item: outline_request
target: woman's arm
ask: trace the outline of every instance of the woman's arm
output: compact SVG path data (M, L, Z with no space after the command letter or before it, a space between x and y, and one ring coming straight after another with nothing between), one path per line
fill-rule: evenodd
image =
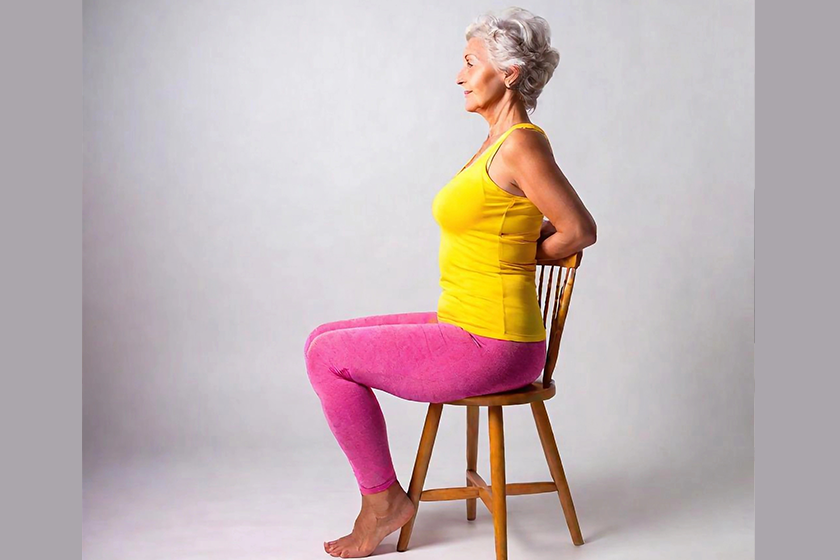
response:
M506 158L517 186L549 220L550 226L543 223L537 249L537 260L549 260L565 258L596 242L597 232L595 221L555 161L550 145L544 134L520 129L510 134L500 151L507 147Z
M595 243L596 239L596 234L594 233L590 236L575 233L571 234L564 232L558 232L549 220L544 220L542 225L540 238L537 243L536 260L553 260L565 257L576 253L582 249Z

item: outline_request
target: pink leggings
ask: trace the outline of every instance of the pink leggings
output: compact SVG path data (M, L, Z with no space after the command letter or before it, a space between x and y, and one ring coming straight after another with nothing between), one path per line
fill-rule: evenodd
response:
M454 324L438 322L436 311L369 316L321 324L309 334L304 349L307 370L311 384L319 398L328 424L353 469L361 494L370 494L384 491L397 480L388 445L385 421L372 387L411 401L435 403L518 388L535 381L541 375L546 355L545 341L525 342L502 340L475 335Z

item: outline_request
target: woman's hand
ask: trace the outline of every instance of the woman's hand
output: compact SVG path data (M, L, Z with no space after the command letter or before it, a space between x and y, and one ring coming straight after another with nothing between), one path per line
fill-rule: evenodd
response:
M551 260L551 257L546 252L543 242L557 232L557 231L553 224L548 219L544 219L541 226L539 238L537 242L536 255L536 261L545 260Z
M538 244L542 242L546 238L552 235L557 231L553 224L548 220L544 219L541 226L539 239L538 240Z

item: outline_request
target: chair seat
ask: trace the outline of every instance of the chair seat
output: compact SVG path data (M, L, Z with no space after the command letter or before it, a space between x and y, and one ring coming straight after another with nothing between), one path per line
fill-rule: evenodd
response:
M535 382L519 388L508 391L484 395L473 396L446 402L442 404L454 405L487 406L500 406L526 404L538 401L544 401L549 399L555 395L556 391L555 381L551 380L548 388L544 388L541 381Z

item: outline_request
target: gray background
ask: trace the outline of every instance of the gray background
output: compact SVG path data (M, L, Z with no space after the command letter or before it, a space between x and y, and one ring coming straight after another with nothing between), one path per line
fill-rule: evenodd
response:
M291 558L325 557L319 543L350 531L359 501L352 472L331 434L306 376L302 350L306 334L319 323L357 316L434 309L439 294L437 260L439 233L430 212L433 196L478 149L488 130L485 120L464 110L458 74L466 24L491 6L478 3L367 3L183 2L84 2L83 367L84 553L94 559L131 540L136 557L225 554L227 545L254 557L282 550ZM555 376L560 390L548 406L587 544L573 551L555 496L545 495L510 499L511 548L538 559L558 548L599 558L663 557L696 545L696 557L745 558L752 556L753 392L754 3L750 2L663 2L537 2L523 6L548 19L562 60L530 119L548 132L557 160L598 223L599 243L585 251ZM462 503L422 504L411 543L417 558L492 550L492 526L481 507L475 531L464 520ZM377 392L386 417L398 476L406 488L426 406ZM528 409L516 408L506 412L509 481L546 480L548 475ZM463 484L464 409L445 409L427 486ZM489 477L484 439L478 469ZM198 535L206 549L188 548ZM393 551L394 534L379 548Z

